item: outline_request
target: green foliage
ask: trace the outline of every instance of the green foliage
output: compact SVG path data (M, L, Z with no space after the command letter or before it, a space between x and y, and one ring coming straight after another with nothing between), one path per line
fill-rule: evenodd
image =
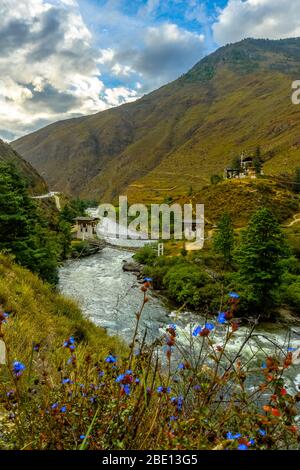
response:
M300 193L300 168L297 168L294 175L294 185L293 183L294 192L299 193Z
M147 244L149 245L146 245L142 248L134 255L134 259L139 263L147 265L152 264L157 258L157 246Z
M253 160L253 165L256 172L256 175L260 175L263 165L263 161L261 153L261 149L259 145L256 149L255 154Z
M228 213L224 213L218 223L217 227L217 231L214 237L213 242L213 246L215 251L223 256L224 266L227 267L231 264L232 260L232 255L234 247L234 231L231 218Z
M11 146L3 142L0 138L0 162L4 162L9 163L15 165L28 187L30 192L36 195L48 193L48 189L45 182L35 169L16 152L14 150Z
M6 329L6 334L9 341L12 360L17 357L21 360L28 362L30 357L33 342L40 344L47 350L48 360L47 367L49 367L48 372L58 370L62 356L57 352L67 337L74 336L81 345L83 354L91 352L96 347L104 353L110 350L120 353L123 349L122 341L107 336L103 330L84 318L81 311L76 303L59 294L49 285L41 281L38 276L19 265L14 263L11 257L0 254L0 305L9 315L10 320Z
M83 200L79 198L77 198L72 200L64 206L61 212L61 219L71 224L74 224L74 219L77 217L86 215L85 214L85 212L88 207L97 207L98 205L99 204L95 201L91 200Z
M287 229L287 236L293 252L298 259L300 260L300 223L298 223Z
M0 184L1 188L0 199L0 250L13 254L17 262L37 273L45 280L54 284L58 281L57 268L57 264L61 251L65 251L67 247L61 248L56 233L49 230L47 222L42 216L36 205L29 196L27 190L24 180L12 164L2 162L0 165Z
M163 280L163 283L170 297L177 302L193 308L204 308L211 307L213 299L217 297L216 293L220 294L220 289L218 292L218 287L211 279L207 273L197 267L190 264L186 264L182 263L174 266L168 271Z
M230 167L235 170L239 170L240 172L241 168L241 157L239 156L235 156L231 162L231 163Z
M212 185L215 185L223 181L224 178L220 175L217 174L213 175L212 175L210 179Z
M265 209L261 209L255 213L245 231L242 233L241 242L236 254L236 260L239 270L238 275L250 304L255 305L257 311L266 312L276 301L278 291L284 271L283 260L288 257L289 253L288 246L280 226L275 218L269 210Z
M283 291L282 298L284 302L285 302L292 307L299 313L300 311L300 276L298 276L294 281L287 285L285 289Z

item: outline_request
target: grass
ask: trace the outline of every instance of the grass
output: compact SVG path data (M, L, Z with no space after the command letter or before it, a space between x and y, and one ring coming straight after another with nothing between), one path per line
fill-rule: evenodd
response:
M271 210L279 221L283 223L292 217L295 213L299 212L300 203L299 196L288 189L283 187L271 178L266 177L255 179L242 179L226 180L216 185L207 186L202 190L191 197L187 196L180 196L176 202L184 203L204 204L206 221L212 224L216 224L224 212L229 213L236 228L244 227L249 221L254 212L260 208L265 207Z
M25 298L31 298L31 289L40 288L42 299L47 301L49 295L33 277L20 305L19 315L23 322L16 315L0 316L0 333L8 351L8 365L1 368L0 383L0 402L2 406L2 418L0 424L0 448L28 450L136 450L140 449L155 450L238 450L297 449L299 432L294 418L298 413L297 392L287 389L286 373L293 367L293 353L288 351L289 343L280 348L274 347L274 353L267 359L255 339L253 326L245 333L238 351L229 352L239 326L235 316L238 299L233 297L223 304L224 314L195 327L189 340L190 352L182 348L176 324L171 324L156 344L147 345L138 332L144 306L148 300L149 281L143 284L144 299L137 317L136 327L129 355L108 354L100 341L94 343L93 338L104 340L96 328L89 327L85 341L63 335L73 332L75 325L83 324L79 314L67 314L69 308L61 298L52 298L62 314L53 311L41 329L37 309L33 313L26 309L33 306L33 300L25 302ZM29 346L29 333L48 341L41 344ZM252 357L245 359L243 352L251 340ZM10 261L6 258L1 260L9 276ZM16 335L21 340L23 330L26 340L20 349ZM215 332L222 333L222 340L215 337ZM16 276L20 275L18 269L12 268ZM257 378L253 389L253 377ZM55 318L55 325L50 321Z
M66 337L75 336L82 353L93 353L96 349L101 355L112 351L119 354L125 349L123 343L117 339L107 336L104 330L97 327L84 317L78 305L54 291L49 285L42 282L38 277L22 267L14 264L11 258L0 254L0 304L4 310L10 314L10 320L5 331L9 342L9 353L11 358L28 362L31 355L33 342L42 345L46 349L52 369L59 366L61 358L60 347Z

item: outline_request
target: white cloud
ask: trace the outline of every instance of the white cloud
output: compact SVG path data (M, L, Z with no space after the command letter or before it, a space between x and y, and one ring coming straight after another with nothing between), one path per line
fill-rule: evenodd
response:
M300 0L229 0L227 6L219 12L218 20L213 27L215 41L221 45L231 42L235 42L247 37L275 39L300 36L300 25L299 21L300 9Z
M196 32L192 32L172 22L157 20L156 13L167 4L160 0L150 0L133 15L124 13L125 0L108 0L100 5L84 0L0 0L0 137L16 138L54 121L96 112L134 100L146 93L178 77L201 59L205 52L204 36ZM190 2L195 7L195 1Z
M137 96L135 92L125 87L106 90L101 78L100 67L103 60L112 60L112 51L99 51L94 48L92 37L81 16L75 0L0 0L0 136L16 137L54 121L78 115L97 112L130 100Z
M146 93L166 83L175 79L190 68L203 57L206 49L204 36L196 31L190 31L184 27L176 24L176 19L163 21L160 17L160 10L163 9L166 18L172 15L172 8L180 5L185 9L190 7L187 2L176 0L169 1L157 0L150 0L138 9L137 13L133 15L126 14L121 6L128 3L124 0L108 0L100 5L81 0L82 10L86 22L91 25L94 35L102 49L102 56L101 60L103 75L118 79L128 86L133 86L137 82L142 83L141 93ZM191 6L195 9L195 3L191 1ZM199 22L201 17L197 16Z

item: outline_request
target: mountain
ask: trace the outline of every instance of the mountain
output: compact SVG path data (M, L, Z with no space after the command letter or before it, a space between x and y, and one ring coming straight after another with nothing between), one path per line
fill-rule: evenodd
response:
M0 161L10 162L14 163L22 175L24 176L28 183L29 189L32 194L39 195L48 192L47 186L44 180L40 176L36 170L26 161L9 145L5 143L0 139Z
M90 116L58 122L13 142L12 146L43 175L52 190L65 191L70 194L109 201L114 199L120 194L128 194L131 200L141 201L158 200L168 197L175 198L190 191L197 191L207 184L213 174L222 174L225 166L229 164L235 156L260 146L265 163L263 168L267 174L291 174L300 163L300 106L293 105L291 99L291 82L300 78L300 38L275 41L249 39L223 47L199 62L189 72L173 82L134 102Z

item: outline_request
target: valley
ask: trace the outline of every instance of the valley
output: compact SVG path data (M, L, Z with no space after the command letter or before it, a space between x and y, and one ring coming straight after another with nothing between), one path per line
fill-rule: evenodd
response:
M55 123L12 143L13 147L41 173L52 190L62 191L70 195L110 202L116 200L120 194L127 195L132 202L162 201L167 197L176 198L188 193L191 186L194 192L199 191L208 184L213 175L223 175L224 168L242 151L251 152L260 146L266 175L291 175L299 165L300 157L299 135L300 127L300 108L291 103L291 84L298 77L300 56L300 39L291 39L276 41L249 39L221 48L195 65L192 70L175 81L134 102L93 115Z

